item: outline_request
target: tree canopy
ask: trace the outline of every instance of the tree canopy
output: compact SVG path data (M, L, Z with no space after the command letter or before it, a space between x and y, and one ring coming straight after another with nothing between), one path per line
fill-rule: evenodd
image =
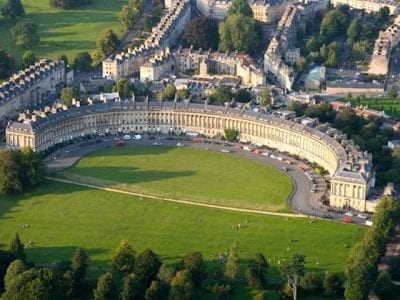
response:
M11 29L11 32L14 39L15 39L16 45L20 46L24 48L30 48L38 43L40 39L38 32L38 25L32 21L27 19L23 19L19 21L18 21L15 27Z
M14 19L17 17L21 17L25 15L25 11L21 2L21 0L5 0L5 1L2 7L1 8L1 13L4 17L8 18L12 18Z
M184 31L183 36L183 41L186 47L192 46L196 49L200 48L205 49L210 49L217 50L219 42L218 25L213 19L204 17L199 17L190 21L187 25Z
M250 17L240 14L235 14L227 17L227 19L219 25L219 31L220 39L219 48L223 51L237 51L249 54L253 54L258 48L262 39L262 32L260 24L255 20Z
M4 194L17 193L24 191L26 191L35 186L42 181L44 174L44 165L41 157L29 147L22 150L8 150L0 152L0 193Z
M2 49L0 49L0 78L5 78L10 75L12 71L15 67L15 62L14 58L5 51Z
M253 12L247 0L233 0L231 4L228 9L228 16L235 15L241 15L253 18Z
M78 71L81 71L86 72L91 70L92 68L92 62L93 62L92 58L88 52L84 51L83 52L79 52L76 56L73 63L73 68Z
M71 106L72 102L72 99L78 99L79 95L79 91L76 88L72 87L66 87L61 90L61 94L60 98L63 104L67 106Z
M24 53L22 59L23 57L23 62L25 67L28 67L36 62L36 57L33 51L29 50Z

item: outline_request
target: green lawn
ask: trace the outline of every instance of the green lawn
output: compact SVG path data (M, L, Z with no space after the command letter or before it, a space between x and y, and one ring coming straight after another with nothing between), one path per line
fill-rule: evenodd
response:
M122 35L122 27L118 18L118 15L125 1L121 0L92 0L91 4L71 10L63 10L49 7L49 0L22 0L28 18L37 23L39 27L41 42L33 50L38 57L56 58L62 54L66 54L71 63L77 52L82 51L93 51L96 47L96 39L104 29L113 29L118 35ZM0 16L0 47L15 56L19 63L25 49L16 46L9 30L15 25L15 21L6 19ZM0 0L1 7L2 0Z
M350 247L361 238L365 230L360 227L318 220L311 224L308 219L276 217L234 212L177 204L96 190L61 183L47 182L29 195L0 197L0 239L1 247L6 248L14 232L18 232L25 242L30 240L34 243L26 247L28 259L40 263L49 263L69 258L77 246L82 246L87 250L92 260L91 264L105 267L120 240L128 240L137 251L141 251L148 247L154 249L167 264L174 264L186 253L196 250L202 251L208 263L212 263L219 253L227 251L232 242L236 240L240 243L243 266L256 252L263 252L271 261L272 277L278 266L278 260L286 259L296 252L304 253L307 257L307 269L323 272L327 270L342 271ZM232 229L232 225L241 223L241 230ZM29 228L25 230L21 229L21 224L28 224Z
M288 176L280 171L260 163L248 160L235 155L189 148L169 147L126 147L124 148L112 148L96 152L83 158L74 166L58 175L63 178L110 187L156 195L207 203L220 204L228 206L273 211L289 211L287 207L287 199L292 190L292 184Z
M358 102L356 98L350 102L355 105L368 105L369 108L381 111L382 110L384 110L386 114L387 114L393 117L398 118L400 119L400 99L391 99L384 97L378 98L380 97L376 98L369 98L359 101ZM347 101L345 98L343 101Z

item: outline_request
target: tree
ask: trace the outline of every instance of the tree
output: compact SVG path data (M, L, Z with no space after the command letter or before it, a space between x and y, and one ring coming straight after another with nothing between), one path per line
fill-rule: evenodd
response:
M239 270L239 254L240 250L239 249L239 245L237 241L236 241L232 244L225 266L224 275L231 280L236 280L238 276Z
M359 19L353 19L350 24L347 30L347 37L353 41L356 41L360 39L360 37L362 29L361 22L360 23Z
M22 158L21 159L20 175L22 186L28 189L37 185L42 182L45 174L45 166L42 159L40 155L32 150L32 148L24 148L20 150Z
M25 262L26 257L24 249L24 246L19 237L18 233L15 233L10 246L10 251L14 259L18 259L24 262Z
M61 94L60 98L63 104L67 106L71 106L72 104L72 99L77 99L79 96L79 92L76 88L72 87L66 87L61 90Z
M143 22L143 31L146 32L151 32L152 28L152 22L150 17L146 15L145 17L144 15Z
M313 272L308 272L301 278L300 282L300 286L303 290L312 295L315 295L321 287L321 281L319 277Z
M172 83L168 83L164 88L160 94L161 99L160 100L168 99L169 100L173 100L175 98L176 88L174 84Z
M376 21L380 24L384 24L388 22L390 18L390 9L386 6L382 7L382 9L381 7L376 16Z
M129 79L125 78L119 78L116 83L112 89L113 92L118 92L120 96L122 99L129 98L131 97L133 92L134 92L134 86Z
M335 299L344 297L343 296L344 289L343 286L343 282L339 275L336 273L328 272L325 276L323 280L323 290L325 295Z
M247 0L233 0L231 5L229 6L228 11L228 16L235 15L241 15L252 18L253 16L253 12Z
M223 84L219 84L217 88L210 94L209 98L211 102L216 102L223 103L228 102L228 103L233 99L234 95L231 90L231 87Z
M176 91L176 97L181 100L184 99L188 99L190 97L190 93L188 89L184 88L182 89L180 89Z
M174 269L171 268L166 266L164 263L160 268L158 273L157 276L157 277L162 284L166 285L170 286L169 285L171 281L174 276Z
M116 251L116 253L112 259L111 266L113 273L115 273L122 276L127 275L134 272L135 264L135 253L134 251L128 243L127 241L121 241L121 242L119 246Z
M192 299L193 297L194 291L194 287L191 276L190 272L187 270L181 270L183 271L178 271L171 281L171 293L174 299Z
M369 50L369 42L366 40L361 40L363 41L359 41L353 44L352 51L352 53L355 58L355 59L360 60L364 59L364 58L366 54Z
M271 92L269 88L263 88L260 93L260 105L264 107L269 106L271 103Z
M136 22L136 20L140 14L140 11L136 8L133 6L129 4L122 6L122 10L120 14L119 15L120 20L124 26L126 30L132 30Z
M398 92L396 86L392 86L389 88L388 95L391 99L396 99L398 96Z
M153 280L150 285L145 294L145 300L157 300L162 298L163 294L163 290L161 285L159 281L157 280Z
M93 291L95 300L110 300L115 299L116 291L115 285L114 285L113 281L113 277L111 273L107 272L99 277L98 280L96 289Z
M5 194L18 193L22 191L23 187L20 178L20 170L18 166L22 165L21 164L21 157L18 151L7 150L9 151L4 151L0 152L0 193Z
M235 100L239 102L243 102L247 103L247 102L251 101L252 97L250 93L247 89L239 89L235 94L234 96Z
M74 278L79 284L85 278L88 267L89 258L83 248L79 247L75 250L75 252L71 261L71 267L74 277Z
M8 54L2 49L0 49L0 78L6 78L11 72L15 67L15 63L13 57Z
M38 26L32 21L27 19L23 19L19 21L18 21L15 27L11 29L11 33L14 39L15 39L16 45L20 46L24 48L30 48L37 44L39 44L38 43L40 39L38 32Z
M202 281L206 276L206 269L202 253L196 251L185 255L180 264L181 268L187 270L191 275L194 284L198 287L200 286Z
M23 63L25 67L29 67L29 66L34 64L36 60L36 57L33 51L29 50L24 53L22 59L23 57Z
M79 52L76 56L73 63L73 68L78 71L81 71L86 72L91 70L93 61L89 53L85 51L83 52Z
M188 47L192 46L196 49L200 48L205 49L210 49L217 50L219 42L218 25L213 19L205 17L199 17L190 21L187 25L184 31L183 36L183 41L185 46Z
M395 286L392 281L389 274L386 272L382 272L378 277L374 287L375 294L380 298L378 299L395 299L396 297L396 291Z
M219 48L223 51L235 51L235 50L249 54L254 53L259 47L262 37L262 30L260 24L255 20L249 17L239 14L229 16L224 22L220 23L219 27L219 31L220 39Z
M305 110L305 115L311 118L318 118L320 122L331 122L335 119L336 113L333 109L331 105L328 103L322 103L322 104L310 106Z
M398 281L400 280L400 256L394 256L390 261L390 267L389 271L390 275L393 280Z
M140 279L146 287L155 279L160 267L162 264L160 259L157 254L156 254L150 249L146 249L141 253L137 256L135 263L135 273Z
M298 299L297 298L297 291L300 277L304 275L304 274L305 255L297 254L298 253L294 254L291 261L285 263L281 266L280 270L283 276L287 278L287 285L290 289L292 293L293 297L294 300Z
M103 58L105 57L115 50L119 44L119 40L117 35L112 31L114 30L108 29L110 30L105 30L99 37L96 42L97 48L100 53L101 53Z
M234 129L232 129L228 128L224 130L224 134L226 138L229 142L235 142L237 140L238 136L238 131Z
M21 17L25 15L25 12L22 4L20 0L5 0L5 1L1 9L1 14L6 18L11 18L15 19L17 17Z
M304 110L305 112L304 105L302 103L295 101L293 101L288 104L287 109L295 112L297 117L305 115L304 114Z
M252 289L261 289L265 287L267 282L266 273L269 265L268 264L263 254L259 253L256 256L255 260L251 260L248 267L246 271L246 278L249 285Z
M128 300L139 299L143 298L143 286L140 280L135 274L132 274L127 276L123 279L123 283L122 288L120 295L121 300Z
M66 299L67 289L64 279L61 273L58 272L49 268L41 268L37 269L30 269L18 275L6 291L2 296L2 299L8 300L15 299Z
M66 67L68 64L68 57L64 54L63 54L59 56L58 59L64 61Z
M4 279L5 290L7 290L11 288L17 278L18 275L24 272L28 269L24 262L22 260L18 259L16 260L15 260L8 266Z

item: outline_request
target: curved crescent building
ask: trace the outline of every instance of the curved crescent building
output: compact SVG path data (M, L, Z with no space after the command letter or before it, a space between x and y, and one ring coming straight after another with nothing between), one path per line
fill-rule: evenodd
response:
M356 209L360 211L373 211L375 202L368 201L369 188L375 185L375 177L372 168L372 158L370 154L359 151L351 140L347 140L345 136L326 125L321 125L312 127L293 121L277 118L267 114L244 109L240 110L226 106L207 105L182 102L137 102L133 99L123 101L117 100L108 101L103 97L103 101L89 105L81 106L78 101L71 108L64 107L41 112L28 116L23 120L9 124L6 131L6 141L9 146L16 147L30 147L37 151L43 151L57 144L79 137L96 133L114 134L119 133L179 133L187 131L195 131L209 137L215 137L222 136L225 129L229 128L238 130L241 139L257 144L261 144L285 152L302 157L321 166L329 172L331 179L330 206Z

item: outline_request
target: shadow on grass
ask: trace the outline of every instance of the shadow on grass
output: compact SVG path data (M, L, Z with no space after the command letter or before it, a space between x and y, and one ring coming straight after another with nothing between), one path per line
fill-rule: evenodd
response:
M165 153L177 148L172 146L151 146L133 145L129 145L124 147L118 147L103 149L98 149L94 152L87 156L91 157L117 156L126 155L132 156L145 155L157 155Z
M119 184L135 184L148 182L152 182L175 178L192 176L197 173L193 171L170 171L150 170L140 171L139 169L132 167L81 167L75 166L73 174L87 176L88 179L99 180L100 185L105 186ZM75 178L68 178L70 173L66 172L60 176L72 180ZM102 180L107 182L100 182ZM106 183L110 180L109 184ZM81 178L84 180L86 178Z

